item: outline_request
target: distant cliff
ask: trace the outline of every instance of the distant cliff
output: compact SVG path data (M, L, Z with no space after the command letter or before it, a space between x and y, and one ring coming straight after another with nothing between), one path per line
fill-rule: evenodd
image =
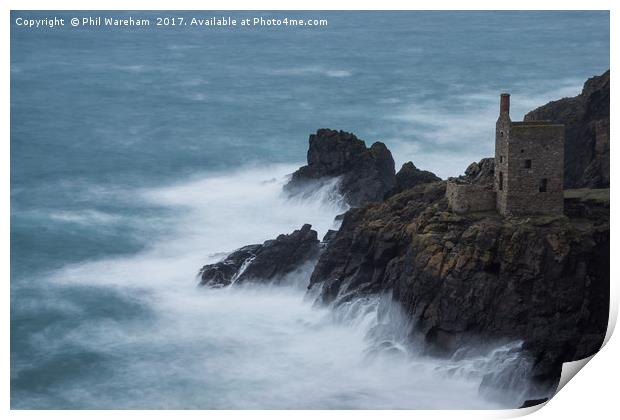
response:
M585 83L581 94L575 97L562 99L551 102L526 114L525 120L549 120L566 125L565 151L565 188L578 188L582 187L595 188L609 187L610 177L610 70L602 75L590 78Z

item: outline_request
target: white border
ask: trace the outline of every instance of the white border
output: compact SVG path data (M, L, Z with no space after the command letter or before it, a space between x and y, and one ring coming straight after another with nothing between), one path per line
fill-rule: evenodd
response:
M3 218L0 228L2 236L2 270L5 287L2 297L2 326L3 330L1 399L3 411L13 418L82 418L87 416L94 419L123 418L203 418L207 416L214 419L240 417L288 419L292 416L302 418L351 418L360 419L377 417L394 419L427 418L456 418L473 419L513 417L535 412L532 418L551 418L582 419L586 416L612 417L618 410L616 399L619 345L617 339L611 340L583 371L539 411L535 409L495 411L333 411L233 411L9 411L10 403L9 347L10 321L9 317L10 299L9 270L10 234L9 230L10 216L10 178L9 174L10 162L9 94L10 84L10 10L275 10L484 10L611 10L611 63L614 68L618 58L614 51L618 46L617 38L620 25L617 1L592 0L586 1L514 0L495 1L483 0L457 1L439 0L420 2L384 0L376 4L350 0L329 0L299 1L294 4L280 0L208 2L181 0L170 1L98 0L85 3L74 0L45 1L41 0L21 1L9 0L2 3L2 57L3 101L1 105L2 128L4 126L3 151L0 155L2 179L2 204L0 208ZM617 318L618 306L618 264L612 257L611 274L611 305L609 337ZM611 177L615 179L617 155L615 146L612 150ZM611 255L616 255L616 225L612 224ZM618 89L614 82L612 86L612 116ZM612 213L617 213L616 196L611 194ZM616 139L620 130L612 123L611 136Z

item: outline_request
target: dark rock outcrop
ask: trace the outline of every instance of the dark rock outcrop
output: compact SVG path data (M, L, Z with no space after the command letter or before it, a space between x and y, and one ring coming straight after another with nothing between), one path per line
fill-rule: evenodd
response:
M493 184L494 180L494 158L483 158L478 162L474 162L468 166L465 172L464 177L469 183L480 184L480 185L487 184Z
M396 174L396 186L385 196L387 198L418 185L431 182L440 181L441 179L431 172L419 169L410 161L403 164L400 170Z
M216 263L203 266L199 273L201 278L200 285L212 287L222 287L230 285L241 268L246 261L250 261L255 257L256 253L263 245L255 244L242 247L229 255L222 261Z
M240 248L218 263L206 265L200 270L200 285L211 287L224 287L233 283L256 282L267 282L271 283L280 281L285 276L295 271L304 263L318 256L320 249L317 232L311 229L311 225L305 224L302 228L287 235L283 234L272 240L267 241L262 244L250 245Z
M333 230L331 229L327 231L323 238L321 242L324 245L326 245L330 243L335 237L337 233L337 230Z
M383 143L377 141L369 148L353 134L329 129L319 129L316 134L310 135L307 159L307 165L300 168L294 172L290 181L284 188L288 193L295 194L305 190L309 185L329 178L340 177L338 188L347 203L355 207L371 202L381 201L387 192L394 188L396 181L394 163L391 153Z
M594 77L587 80L580 95L551 102L526 114L524 120L550 120L555 123L565 124L566 129L565 146L565 188L600 188L609 187L610 167L610 74L609 70L602 75Z
M548 401L548 398L543 398L541 399L537 399L527 400L518 408L526 408L531 407L542 404Z
M477 340L504 338L525 340L523 348L535 361L530 376L534 381L551 386L559 377L561 363L585 357L599 350L606 331L609 295L609 211L583 212L574 217L547 216L513 219L492 215L455 215L447 210L444 181L415 186L380 203L348 211L337 234L320 258L311 277L310 288L319 288L321 302L337 304L368 294L391 292L417 324L425 338L428 351L449 354L475 336ZM589 206L587 199L579 205Z

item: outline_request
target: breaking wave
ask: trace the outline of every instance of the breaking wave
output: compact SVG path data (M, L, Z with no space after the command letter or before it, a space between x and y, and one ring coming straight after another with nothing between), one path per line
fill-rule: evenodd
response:
M250 286L215 289L196 288L196 275L198 268L245 244L261 242L310 222L321 236L334 225L334 217L345 209L332 201L334 184L330 182L304 198L288 199L281 194L282 186L293 167L279 166L205 177L162 188L136 191L132 195L145 203L175 210L167 222L171 226L140 253L70 265L48 275L46 289L57 301L55 308L46 308L60 319L30 337L33 346L44 350L29 363L13 365L14 408L273 408L323 409L468 408L500 408L508 402L480 395L479 388L482 378L497 361L497 353L448 361L427 357L408 339L414 327L387 295L354 300L335 308L317 306L305 290L314 265L307 263L300 272L280 286ZM41 311L33 305L21 311Z

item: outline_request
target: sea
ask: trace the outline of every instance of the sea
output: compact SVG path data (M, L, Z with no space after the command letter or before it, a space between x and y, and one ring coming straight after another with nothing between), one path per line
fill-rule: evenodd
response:
M11 408L22 409L494 409L518 407L531 393L525 385L491 396L480 385L509 364L527 363L516 341L443 359L426 354L420 343L410 340L417 328L387 295L366 298L338 308L318 306L305 290L312 266L287 285L206 289L197 287L199 269L244 245L259 243L311 223L321 238L347 208L324 188L305 198L289 198L281 192L289 174L305 163L309 134L325 127L353 132L368 145L381 140L391 150L398 169L406 160L443 178L461 174L470 163L492 155L500 92L511 92L513 121L546 102L578 94L585 80L609 69L609 13L573 11L461 12L298 12L180 12L12 11L11 16L10 100L11 192ZM156 21L201 19L326 20L327 25L290 25L220 26L156 25ZM149 20L150 25L109 26L81 24L90 17ZM20 21L53 18L64 19L65 25L25 27Z

